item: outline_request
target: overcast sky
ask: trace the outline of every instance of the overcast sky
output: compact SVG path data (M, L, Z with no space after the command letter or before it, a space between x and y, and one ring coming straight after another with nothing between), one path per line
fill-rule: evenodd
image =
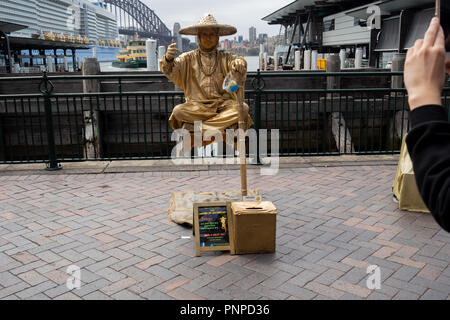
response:
M182 28L197 23L205 13L211 13L215 17L219 24L229 24L235 26L239 32L235 35L243 35L245 40L249 38L249 27L255 26L257 34L266 32L270 36L277 35L280 29L280 25L270 25L260 19L283 7L295 0L225 0L221 1L215 0L140 0L145 3L158 15L168 28L173 31L174 22L179 22Z

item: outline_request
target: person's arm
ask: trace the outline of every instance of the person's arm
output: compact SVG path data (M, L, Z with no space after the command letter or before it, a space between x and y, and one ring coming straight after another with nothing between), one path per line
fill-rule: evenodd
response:
M177 86L184 89L184 85L186 77L187 63L187 57L185 53L177 58L175 56L178 50L175 48L176 44L172 43L168 48L167 52L161 59L159 63L161 71L165 74L168 79L170 80Z
M449 64L445 60L444 35L438 19L434 18L427 31L424 40L417 40L413 48L409 49L406 60L404 77L407 90L410 109L411 130L408 134L406 141L413 165L417 186L424 201L435 219L442 228L450 232L450 125L445 111L442 106L441 93L444 85L446 68Z
M443 107L439 105L427 105L415 109L411 112L410 117L412 129L408 134L406 140L407 145L413 164L416 181L422 198L437 222L443 229L450 232L450 124L447 120L447 115Z

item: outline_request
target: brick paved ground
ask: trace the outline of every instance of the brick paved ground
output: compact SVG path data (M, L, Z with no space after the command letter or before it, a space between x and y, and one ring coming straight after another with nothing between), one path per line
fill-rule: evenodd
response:
M277 250L276 254L232 256L226 253L215 253L194 257L194 240L181 238L192 235L191 230L168 221L167 212L170 192L191 190L200 191L233 189L239 186L239 171L197 172L156 172L80 175L59 174L9 175L0 176L0 299L450 299L450 235L440 229L429 214L401 212L391 200L391 188L396 166L367 166L283 169L277 176L260 176L250 170L248 187L261 189L266 199L273 201L279 210L277 221ZM66 286L68 265L81 266L82 289L69 290ZM378 265L381 269L382 282L380 290L368 290L366 268L370 265Z

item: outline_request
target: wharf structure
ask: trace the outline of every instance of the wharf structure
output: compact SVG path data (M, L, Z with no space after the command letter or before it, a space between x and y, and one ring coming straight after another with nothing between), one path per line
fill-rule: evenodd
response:
M320 59L326 59L332 54L339 54L341 69L348 68L390 68L397 59L404 63L406 50L413 46L416 39L423 38L430 21L434 14L435 0L381 0L377 1L369 0L328 0L324 1L306 0L296 0L290 4L268 15L261 19L272 25L281 25L285 27L285 32L283 41L284 49L280 48L274 61L278 62L282 58L282 64L277 64L276 69L281 68L283 64L292 65L296 70L315 70L320 69ZM296 53L298 57L296 65L295 60Z

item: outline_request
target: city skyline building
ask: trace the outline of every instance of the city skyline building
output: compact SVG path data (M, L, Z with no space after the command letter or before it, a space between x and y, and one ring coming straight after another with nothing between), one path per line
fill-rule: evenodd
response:
M174 25L173 32L173 34L176 39L177 48L181 53L183 50L182 37L179 31L181 30L180 22L179 24L177 21Z
M252 42L256 41L256 28L252 26L252 27L249 28L249 41Z

